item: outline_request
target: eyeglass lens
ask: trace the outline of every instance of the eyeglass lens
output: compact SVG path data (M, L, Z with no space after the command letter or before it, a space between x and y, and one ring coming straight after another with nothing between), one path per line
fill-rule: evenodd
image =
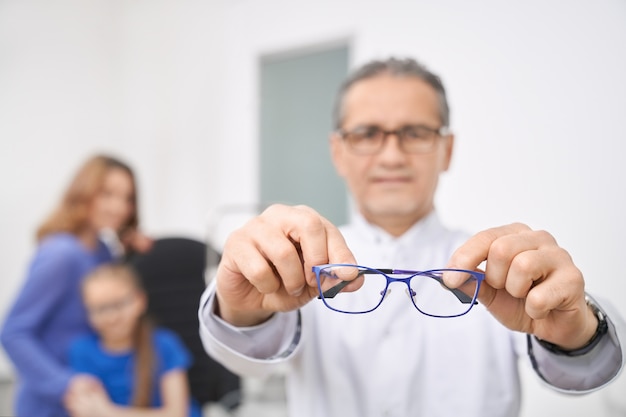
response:
M364 313L372 311L380 305L387 294L393 289L397 288L407 293L415 307L421 312L427 315L439 317L454 317L467 313L472 307L475 293L478 287L476 277L468 272L462 272L466 277L465 283L459 290L451 290L444 286L442 278L444 271L440 270L421 272L409 271L390 273L385 274L378 270L355 266L330 266L321 270L319 274L320 284L323 292L321 297L326 305L333 310L348 313ZM345 285L346 276L353 278L357 276L363 276L363 284L358 290L352 291L342 290Z
M381 150L388 136L392 134L396 135L403 150L412 153L423 153L432 151L439 135L438 131L421 125L408 125L395 130L388 131L376 126L362 126L350 131L345 132L344 136L351 148L355 151L359 153L369 154L376 153Z
M117 313L122 311L132 303L134 299L134 294L126 297L120 300L113 302L97 306L89 306L87 309L90 316L95 317L101 317L111 313Z

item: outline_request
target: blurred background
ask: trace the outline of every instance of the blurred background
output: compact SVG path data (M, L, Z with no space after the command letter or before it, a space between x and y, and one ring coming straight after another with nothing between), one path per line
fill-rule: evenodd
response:
M182 235L208 241L219 248L225 234L269 201L311 204L335 222L345 221L350 206L341 182L333 175L326 147L334 89L349 69L373 58L408 55L417 58L441 76L450 96L452 127L458 140L452 167L443 179L436 204L447 225L473 231L518 220L552 233L586 275L587 290L609 299L626 317L626 274L623 270L626 202L626 131L626 2L622 0L529 0L523 1L403 0L175 0L0 0L0 322L18 291L34 248L34 233L83 159L96 152L110 152L130 162L138 176L143 229L152 236ZM624 377L608 390L581 397L566 397L543 388L528 370L523 370L524 394L523 417L552 415L622 415ZM11 381L14 371L0 348L0 380Z

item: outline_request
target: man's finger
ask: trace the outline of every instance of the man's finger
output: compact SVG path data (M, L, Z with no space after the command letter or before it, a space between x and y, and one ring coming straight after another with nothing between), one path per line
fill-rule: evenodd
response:
M474 235L455 251L449 261L447 268L471 270L476 270L480 264L488 259L493 242L500 238L509 235L522 233L530 230L529 226L519 223L514 223L509 225L488 229L480 232ZM446 274L444 278L446 284L452 288L456 288L463 283L461 274Z
M328 263L352 263L356 261L348 248L342 235L334 225L314 210L305 206L298 206L290 208L279 206L274 210L282 211L277 218L283 220L282 227L283 231L291 240L299 245L303 273L309 286L316 286L315 276L311 270L312 266Z

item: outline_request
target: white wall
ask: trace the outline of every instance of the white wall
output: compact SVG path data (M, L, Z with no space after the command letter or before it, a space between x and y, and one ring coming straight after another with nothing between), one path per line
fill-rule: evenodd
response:
M114 60L115 41L111 36L110 22L117 11L105 1L89 4L78 1L66 1L54 6L47 2L15 2L0 2L0 179L2 186L2 203L0 207L0 252L2 256L1 270L0 313L2 318L20 282L28 259L32 251L36 225L51 208L79 161L94 148L110 150L120 148L119 122L113 108L120 95L115 68L109 63Z
M38 0L0 1L0 182L1 186L0 225L0 318L1 322L22 282L28 261L34 250L34 233L38 224L54 205L81 161L94 152L111 152L123 158L135 168L140 188L140 206L143 228L154 237L174 234L204 239L208 212L215 206L217 150L212 125L218 117L215 110L220 104L212 90L219 81L216 58L219 47L215 33L219 27L212 11L213 4L202 1L154 1L64 0L53 2ZM0 348L0 377L10 372L10 365Z
M589 290L609 297L626 316L626 306L621 297L626 291L620 268L626 224L620 215L626 212L623 117L626 112L626 4L623 0L483 1L444 0L404 1L343 0L289 1L285 0L85 1L0 0L0 165L2 200L0 208L0 320L17 290L32 249L32 232L52 205L79 161L95 150L112 150L127 158L139 173L144 228L151 234L181 233L203 237L210 208L257 202L257 63L260 55L349 37L354 65L391 54L416 56L441 75L448 89L458 146L452 169L443 180L437 202L446 223L473 231L516 220L551 231L585 273ZM525 373L524 416L562 415L585 416L603 409L604 393L571 400L547 391Z

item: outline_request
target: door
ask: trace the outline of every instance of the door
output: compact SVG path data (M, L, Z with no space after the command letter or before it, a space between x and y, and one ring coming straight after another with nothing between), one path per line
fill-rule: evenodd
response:
M337 225L345 223L348 215L347 211L348 201L346 189L342 179L337 175L331 162L328 139L332 128L332 113L335 96L348 71L348 46L335 46L328 48L264 56L260 63L260 183L260 199L263 204L278 202L290 204L304 204L310 206Z

